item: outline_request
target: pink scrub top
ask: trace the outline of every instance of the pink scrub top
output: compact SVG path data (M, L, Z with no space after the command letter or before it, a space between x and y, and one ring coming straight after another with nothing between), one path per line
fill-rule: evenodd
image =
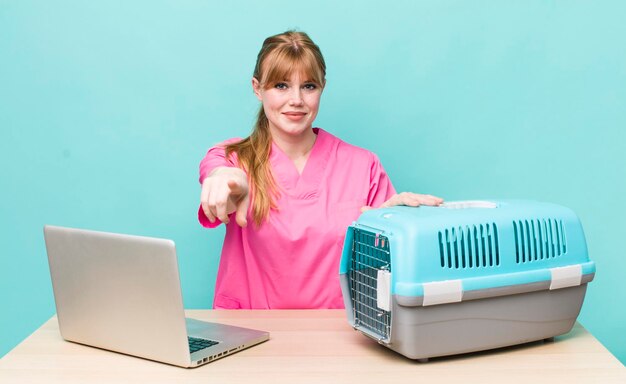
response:
M344 308L339 279L339 266L346 229L358 217L362 206L377 207L395 194L394 188L376 155L364 149L348 144L319 128L314 128L317 138L302 173L299 174L294 164L278 146L272 144L270 159L273 174L280 189L280 196L277 201L278 210L270 211L268 220L257 228L248 212L248 227L242 228L237 225L233 213L227 226L218 272L214 300L214 308L229 309L283 309ZM220 166L237 167L236 155L225 158L224 145L240 139L231 139L210 149L200 164L200 183L215 168ZM207 228L217 227L221 222L210 223L200 207L198 214L200 223Z

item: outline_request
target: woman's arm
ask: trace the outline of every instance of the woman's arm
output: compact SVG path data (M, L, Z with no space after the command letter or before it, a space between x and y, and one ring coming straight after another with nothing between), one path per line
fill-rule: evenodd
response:
M361 207L361 212L375 208L384 208L399 205L414 206L425 205L436 206L442 203L444 199L430 195L419 194L408 192L396 193L394 188L378 157L373 153L371 154L370 179L370 188L367 201L366 206Z
M229 219L228 215L236 211L241 203L245 204L240 209L247 209L247 195L248 187L246 174L238 166L236 155L226 156L225 149L227 145L240 141L240 138L232 138L210 148L200 163L199 170L199 181L202 187L198 212L198 219L201 225L208 228L217 227L221 222L228 223ZM239 215L237 222L246 225L245 212Z
M201 206L205 216L206 216L211 224L218 220L227 224L231 213L236 212L236 223L244 228L247 224L247 215L249 204L249 186L245 172L239 168L235 167L216 167L202 182L201 199Z
M443 203L443 199L435 196L430 195L418 194L410 192L402 192L394 195L378 207L376 208L383 208L401 205L411 206L416 207L422 205L437 206ZM361 208L361 212L375 208L370 206L365 206Z

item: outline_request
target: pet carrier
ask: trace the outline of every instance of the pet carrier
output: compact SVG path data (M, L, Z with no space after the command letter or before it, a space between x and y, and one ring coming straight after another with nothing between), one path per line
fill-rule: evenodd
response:
M570 331L580 311L588 283L594 278L595 264L589 260L582 225L570 209L553 204L528 201L498 200L483 201L448 202L439 207L412 207L400 206L364 212L347 230L340 267L341 284L348 320L355 329L409 358L425 361L429 358L501 347L554 337Z

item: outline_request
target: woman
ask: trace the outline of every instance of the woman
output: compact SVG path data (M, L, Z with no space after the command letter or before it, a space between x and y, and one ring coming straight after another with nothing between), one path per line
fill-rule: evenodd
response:
M262 103L252 135L244 139L232 139L210 149L200 164L201 200L199 219L203 226L211 228L224 222L226 231L215 291L214 308L343 308L343 302L338 276L339 264L344 236L348 225L366 208L399 205L439 205L443 200L434 196L409 193L396 193L378 158L373 153L346 143L320 128L313 128L325 82L325 64L320 50L305 33L290 31L266 39L258 56L252 80L253 92Z

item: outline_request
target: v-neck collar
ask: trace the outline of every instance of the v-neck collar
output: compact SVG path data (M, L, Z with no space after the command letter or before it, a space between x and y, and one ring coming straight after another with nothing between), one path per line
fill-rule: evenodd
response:
M302 171L302 173L298 173L297 169L293 161L273 142L270 157L270 161L274 175L282 192L298 198L312 198L318 196L319 185L323 176L329 158L328 153L328 133L319 128L313 128L314 133L316 133L317 137Z

